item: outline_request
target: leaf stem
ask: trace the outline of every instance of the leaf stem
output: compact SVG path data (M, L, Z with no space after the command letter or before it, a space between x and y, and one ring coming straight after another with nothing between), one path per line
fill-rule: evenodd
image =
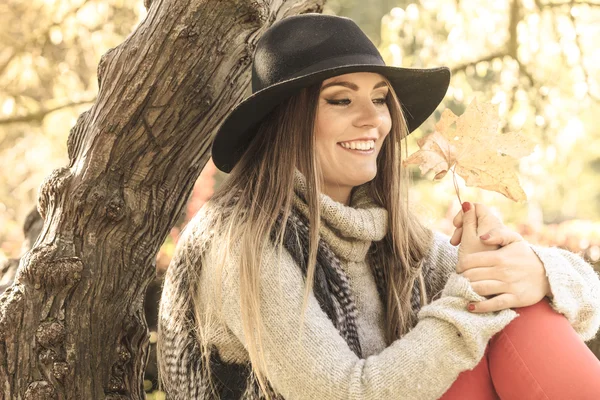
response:
M454 186L459 202L459 204L462 204L462 201L460 197L459 187L456 178L456 171L455 173L456 164L455 164L452 169L452 174L453 178Z

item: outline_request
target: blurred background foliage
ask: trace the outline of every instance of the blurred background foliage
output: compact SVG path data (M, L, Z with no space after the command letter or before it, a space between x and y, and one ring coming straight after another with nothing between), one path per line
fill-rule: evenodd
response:
M0 257L15 257L19 256L22 239L21 227L26 215L36 203L38 187L52 170L66 165L68 161L66 143L70 128L74 126L79 114L91 107L98 92L97 68L101 55L124 40L147 13L142 2L129 2L121 0L34 0L30 1L8 0L0 3L0 70L0 158L2 167L0 171Z
M424 68L446 65L451 68L453 75L450 88L439 111L406 140L409 154L417 150L416 139L429 133L445 107L460 115L473 98L498 104L504 131L522 131L539 143L533 154L521 160L519 167L521 184L528 196L527 203L514 203L497 193L466 187L459 176L461 200L488 204L505 222L531 242L562 247L581 254L594 263L600 259L600 128L595 119L600 113L600 2L532 0L485 0L468 2L457 0L423 0L416 2L401 0L328 0L323 13L347 16L356 21L378 47L389 65ZM147 14L142 1L106 0L6 0L0 7L0 103L0 260L21 257L24 219L36 204L38 186L53 169L67 164L66 141L80 113L90 108L98 91L97 66L102 54L121 43ZM430 226L449 234L453 231L451 219L460 210L451 175L438 182L422 176L414 166L410 201ZM209 162L198 181L185 213L162 247L157 260L158 279L168 264L181 229L226 177ZM163 398L157 392L150 398Z

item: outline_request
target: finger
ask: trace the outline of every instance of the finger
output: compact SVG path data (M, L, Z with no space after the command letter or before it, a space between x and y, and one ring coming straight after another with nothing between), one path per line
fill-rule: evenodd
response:
M473 268L464 272L460 273L460 275L466 278L470 282L474 282L488 280L495 280L505 282L507 282L506 275L502 272L501 268L495 267L480 267L476 268Z
M481 216L485 216L487 214L491 215L499 219L496 214L492 210L492 209L485 205L481 203L471 203L472 208L474 208L477 217L481 219ZM457 228L462 227L463 223L463 217L464 211L460 210L453 219L453 225Z
M522 236L518 233L510 230L506 228L496 228L491 230L487 233L479 237L483 243L490 245L498 245L502 247L515 242L519 241L524 240Z
M502 264L504 260L502 252L498 251L483 251L469 254L465 255L458 260L456 269L457 273L463 273L473 268L484 267L493 267Z
M470 237L475 237L477 234L477 220L475 210L472 204L468 202L464 202L462 208L463 206L463 235L467 235Z
M472 204L476 211L477 215L484 215L488 214L493 216L499 220L501 220L499 213L494 207L491 207L483 203L474 202L473 204Z
M457 228L458 228L462 227L463 221L463 213L462 208L455 216L453 219L453 225Z
M477 293L482 296L487 296L506 293L508 290L506 283L498 280L479 280L481 281L471 282L470 284L473 290Z
M468 310L475 313L483 313L499 311L511 308L517 308L517 299L515 295L510 293L505 293L496 296L490 299L484 301L469 303L474 305L474 310Z
M462 230L462 226L461 228L457 228L454 232L450 240L450 243L455 246L459 245L461 240L463 228Z
M499 227L504 225L500 213L494 208L481 203L473 203L473 208L475 209L478 220L478 226L492 226Z

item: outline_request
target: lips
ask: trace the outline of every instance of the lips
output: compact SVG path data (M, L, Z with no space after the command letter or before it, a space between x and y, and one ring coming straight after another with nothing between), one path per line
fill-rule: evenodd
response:
M353 149L349 149L344 147L339 143L336 144L342 149L355 154L361 154L366 155L371 154L375 152L375 148L374 148L367 150Z
M362 141L368 141L372 140L376 142L377 141L377 137L360 137L362 138L358 138L350 139L342 142Z
M372 139L368 139L370 140L361 140L347 141L339 142L337 143L343 146L341 147L349 148L349 146L355 145L356 149L363 150L370 150L371 144L372 144L374 149L376 146L376 141ZM369 146L364 146L370 148L366 149L361 148L367 142L369 143Z

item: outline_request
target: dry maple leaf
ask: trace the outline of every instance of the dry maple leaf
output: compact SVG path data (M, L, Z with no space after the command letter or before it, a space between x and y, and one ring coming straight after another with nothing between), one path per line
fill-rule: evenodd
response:
M536 143L519 133L512 132L503 134L499 133L500 121L497 106L490 103L478 103L475 98L460 117L448 109L444 110L434 132L416 141L420 149L403 162L403 165L418 164L423 175L432 170L435 174L434 180L441 180L453 166L453 172L463 177L467 186L477 187L498 192L515 201L527 200L526 194L520 186L516 170L518 159L530 154L534 150Z

